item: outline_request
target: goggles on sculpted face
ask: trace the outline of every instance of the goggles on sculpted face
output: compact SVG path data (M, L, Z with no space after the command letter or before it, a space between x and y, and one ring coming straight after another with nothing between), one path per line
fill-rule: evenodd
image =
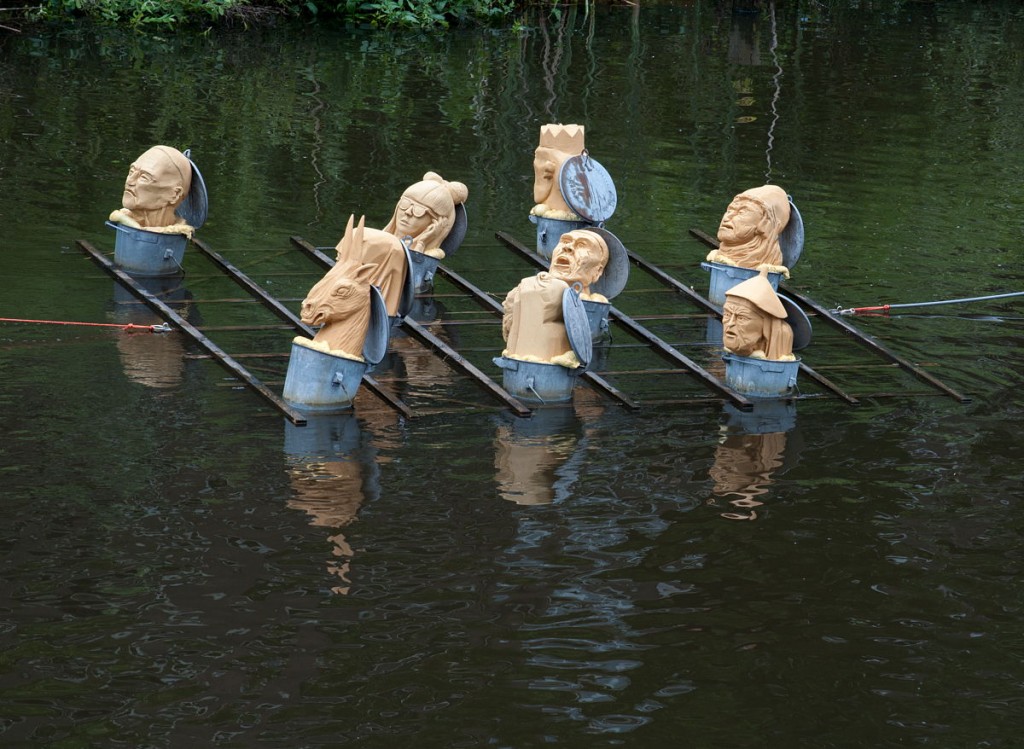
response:
M404 213L410 213L417 218L421 218L428 213L428 209L424 206L408 198L402 198L398 204L398 209Z

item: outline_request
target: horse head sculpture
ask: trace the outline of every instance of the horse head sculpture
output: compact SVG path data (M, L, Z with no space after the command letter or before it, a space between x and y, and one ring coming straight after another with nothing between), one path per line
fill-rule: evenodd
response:
M313 286L302 303L301 310L301 320L308 325L320 328L313 339L313 343L328 347L330 352L352 358L362 359L362 351L371 320L371 285L378 268L375 263L339 262L318 282ZM353 230L353 219L350 217L342 243L348 246L361 247L364 235L364 220Z

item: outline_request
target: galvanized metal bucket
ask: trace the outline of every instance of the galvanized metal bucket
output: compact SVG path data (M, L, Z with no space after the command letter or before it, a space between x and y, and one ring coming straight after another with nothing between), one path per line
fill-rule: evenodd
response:
M562 235L568 232L580 229L590 228L595 224L586 220L566 220L547 218L534 215L530 215L529 220L537 226L537 233L536 249L538 254L549 260Z
M724 306L726 299L726 292L736 285L750 278L759 275L760 271L753 269L745 268L714 262L701 262L701 268L711 273L708 297L710 302L720 308ZM771 272L767 274L769 282L773 289L777 291L782 275L781 273Z
M369 367L367 363L338 356L293 343L283 391L283 399L289 404L302 410L320 412L342 411L351 407L363 377Z
M786 361L761 359L739 356L726 352L722 356L726 366L725 383L740 394L755 397L776 398L790 396L795 388L800 364L800 360Z
M610 303L599 302L591 300L581 300L584 309L586 313L591 332L591 336L594 343L605 342L611 340L609 317Z
M565 402L571 399L573 388L579 375L585 369L581 366L571 370L560 365L537 362L529 362L503 357L494 357L493 362L503 370L503 387L510 393L524 402L543 403Z
M108 221L105 224L116 231L114 263L128 274L146 277L177 275L183 272L183 261L188 239L185 235L160 233L137 229Z
M408 254L409 260L409 272L412 277L412 283L415 293L428 293L432 291L434 276L441 260L425 254L410 250Z

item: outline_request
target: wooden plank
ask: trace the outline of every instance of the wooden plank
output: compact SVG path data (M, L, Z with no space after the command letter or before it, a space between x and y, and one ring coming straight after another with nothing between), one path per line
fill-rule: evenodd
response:
M960 402L970 402L970 398L950 387L919 367L887 348L872 336L861 331L822 306L809 297L783 283L779 287L788 296L812 310L825 321L837 328L874 353L894 363L918 379ZM712 249L717 249L719 244L717 239L697 229L690 229L691 234Z
M291 325L296 331L309 338L314 338L315 331L278 300L263 289L238 268L200 241L193 240L197 247L226 274L281 319ZM397 397L386 390L369 374L363 374L362 384L375 395L407 418L411 418L415 415L412 409Z
M519 416L529 416L533 412L529 408L453 349L446 343L410 317L406 316L402 321L402 327L425 345L432 349L441 356L444 362L472 377Z
M504 311L502 303L480 289L463 277L440 264L437 272L454 285L476 298L479 302L496 314L503 315ZM630 409L635 410L640 408L639 404L596 373L588 370L581 377L596 389Z
M447 344L408 316L402 320L402 325L419 340L463 372L477 381L483 388L496 397L519 416L529 416L532 411L478 368L459 354ZM299 236L291 236L291 241L323 268L328 269L334 266L335 260L326 255L323 251Z
M227 370L282 413L295 425L304 426L307 422L305 415L290 406L251 374L247 370L166 304L141 286L138 282L85 240L77 240L78 246L95 260L111 275L127 289L170 324L182 331L214 357Z
M736 406L744 410L751 410L754 406L749 399L724 384L698 364L668 344L655 334L626 315L612 305L609 310L609 318L623 326L628 332L651 346L658 354L672 362L683 366L689 374L699 380L703 385L731 402ZM547 263L525 246L509 235L503 232L496 232L496 238L540 268L548 268Z

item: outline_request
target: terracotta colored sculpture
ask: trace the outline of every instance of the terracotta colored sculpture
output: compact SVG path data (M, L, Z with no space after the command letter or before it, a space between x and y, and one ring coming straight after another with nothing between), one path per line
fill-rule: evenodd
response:
M503 303L504 312L502 331L506 346L503 356L524 361L558 364L571 369L580 365L566 332L562 309L563 295L569 287L565 281L547 271L525 279L507 295Z
M549 270L552 275L571 285L579 283L581 287L580 299L607 302L603 295L591 292L590 286L600 278L608 262L609 250L604 238L595 232L586 230L574 230L563 235L553 251Z
M125 184L121 207L110 214L109 221L152 232L183 234L190 237L195 229L174 212L189 194L192 180L192 165L183 153L169 146L157 145L144 152L131 166Z
M531 213L541 217L566 220L579 220L580 218L567 204L562 194L558 179L561 166L567 159L581 154L584 149L585 127L580 125L547 124L541 127L539 145L535 150L534 161L534 199L535 205Z
M782 273L787 279L790 273L783 264L783 255L779 243L779 236L786 227L791 217L788 196L782 188L774 185L765 185L736 195L723 216L718 232L719 247L707 256L708 261L758 270L766 265L769 271Z
M301 306L301 320L308 325L321 327L312 340L301 336L294 339L295 343L353 360L364 361L362 353L371 318L371 280L377 273L377 265L339 262L311 289ZM373 240L373 236L367 237L367 233L384 234L378 230L366 229L362 218L357 229L353 230L353 217L350 217L345 234L338 246L340 254L358 258L363 244Z
M793 331L786 321L787 311L767 278L768 269L762 269L760 274L738 284L727 291L722 319L724 348L731 353L741 356L774 360L793 360Z
M349 238L354 216L350 217L345 235L337 246L337 265L327 274L336 277L354 276L362 266L373 266L373 270L367 280L379 289L384 299L389 317L398 314L408 270L408 264L403 246L397 237L387 232L364 227L365 219L361 217L356 237Z
M460 182L450 182L433 172L427 172L422 180L408 187L404 192L389 223L385 226L384 231L401 239L407 236L412 237L411 250L439 259L446 257L440 245L449 234L456 220L456 206L465 202L468 196L468 186Z

